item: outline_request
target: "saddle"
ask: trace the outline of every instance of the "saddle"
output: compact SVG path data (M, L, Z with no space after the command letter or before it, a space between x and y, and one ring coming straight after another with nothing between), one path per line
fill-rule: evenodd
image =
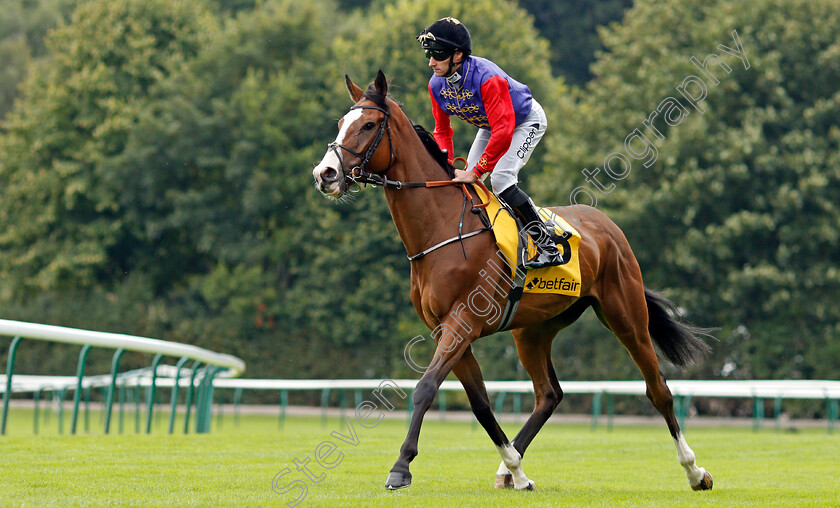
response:
M500 253L501 260L506 264L510 274L506 280L510 285L509 297L500 323L498 331L506 330L514 316L523 293L559 294L579 297L581 289L581 279L578 252L581 236L566 220L546 208L538 208L538 212L552 235L552 239L562 253L563 264L535 269L525 269L524 262L536 253L536 246L522 226L512 209L498 199L495 195L477 191L483 203L487 203L486 210L488 214Z

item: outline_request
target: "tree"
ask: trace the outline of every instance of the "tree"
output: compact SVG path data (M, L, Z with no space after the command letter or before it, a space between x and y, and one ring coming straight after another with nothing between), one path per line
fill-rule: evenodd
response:
M625 10L632 6L632 0L600 0L595 2L587 0L519 0L520 5L534 17L534 25L541 35L550 41L552 47L551 56L551 63L554 73L563 77L571 84L582 85L593 78L588 68L595 60L598 52L603 48L596 29L614 22L620 22Z
M836 267L840 246L836 225L840 223L840 161L837 154L839 135L833 120L840 112L840 99L836 85L840 70L837 66L840 14L831 1L694 2L638 1L622 23L601 32L607 51L592 68L595 74L569 124L567 144L554 146L549 160L578 172L574 181L562 181L548 172L541 176L543 195L567 198L576 186L588 186L593 197L617 220L634 246L649 286L667 289L696 322L722 327L714 360L705 366L705 375L719 375L724 363L733 375L753 377L817 377L834 375L838 367L836 339L840 314L831 302L840 290L840 273ZM581 172L588 167L588 182Z
M29 0L8 2L0 13L0 66L3 70L0 80L0 120L10 110L17 93L17 87L26 77L27 67L40 59L46 52L44 37L49 30L68 20L77 0Z
M263 2L252 11L239 12L191 62L156 88L153 106L143 112L122 154L113 160L112 174L126 183L121 199L135 229L131 237L143 240L124 245L127 255L135 256L135 268L154 277L160 292L177 303L184 333L206 340L217 340L228 351L249 358L249 371L274 376L295 376L280 358L308 338L313 346L311 362L315 365L324 336L308 337L313 324L299 317L317 304L308 280L324 274L313 272L312 261L326 245L313 245L318 218L324 215L320 198L311 188L311 168L325 149L324 128L334 122L342 99L326 92L319 68L330 58L333 3L329 0L304 3L276 0ZM144 179L132 179L136 167L151 168ZM333 235L342 225L329 223L325 228ZM156 267L162 257L171 262ZM303 356L299 351L291 351L296 358Z
M181 2L120 0L111 2L97 1L84 3L75 11L72 24L56 30L48 40L49 64L35 70L27 79L20 102L10 115L0 145L5 157L0 164L0 225L0 247L4 254L0 260L0 279L3 283L2 299L25 296L28 292L71 286L89 287L101 281L112 280L125 271L124 263L110 251L122 242L126 233L125 210L120 206L121 182L112 180L108 160L121 152L152 88L197 52L214 30L214 20L195 2Z

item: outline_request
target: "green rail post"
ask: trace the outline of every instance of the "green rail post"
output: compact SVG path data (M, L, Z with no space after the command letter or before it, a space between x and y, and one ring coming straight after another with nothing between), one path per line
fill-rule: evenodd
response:
M753 398L754 406L754 415L753 429L755 433L760 429L764 415L764 402L762 398L756 396Z
M91 387L89 386L84 389L85 391L85 406L84 413L85 431L87 434L90 430L90 412L89 410L91 394Z
M445 420L446 411L447 407L446 392L442 390L439 390L438 395L438 402L440 415L440 419L443 423Z
M59 434L63 434L64 418L63 420L64 412L64 403L66 396L67 386L60 388L59 392L59 405L58 403L59 411Z
M198 369L202 362L195 360L193 364L190 378L190 382L188 388L186 398L186 407L184 429L184 433L187 434L189 430L189 425L192 402L193 398L195 378L197 373Z
M157 368L163 356L160 354L156 354L152 363L152 378L148 396L148 404L146 428L146 434L150 434L152 425L153 410L156 388Z
M195 420L194 425L196 431L201 425L203 397L204 383L206 379L208 366L206 366L201 369L201 377L198 383L194 397L195 415Z
M216 375L226 369L218 366L212 366L209 370L206 380L202 411L204 415L202 419L201 433L209 433L211 429L212 415L212 409L214 394L213 382Z
M41 389L39 388L34 391L33 395L34 401L33 426L33 433L37 436L39 429L39 402L41 393Z
M521 416L522 398L522 394L518 392L513 395L513 406L515 417L515 421L518 425Z
M238 387L234 389L233 401L234 407L234 426L237 427L239 426L239 413L242 395L242 387Z
M692 397L691 395L679 395L674 400L676 404L675 411L679 425L682 429L685 425L685 420L690 408Z
M322 391L321 398L322 416L321 423L323 428L327 428L327 409L329 400L330 390L329 388L323 388Z
M196 433L205 433L207 413L206 410L207 400L209 393L209 385L214 368L208 364L204 369L204 375L199 385L199 390L196 405L196 425L195 429Z
M48 410L51 408L47 407L44 412L43 418L43 422L46 426L50 423L52 411ZM54 396L53 395L53 390L48 388L45 392L45 397L49 396L50 397ZM45 398L45 400L50 400L47 398Z
M840 413L840 401L837 399L827 399L828 411L828 433L833 434L835 424L838 419L838 413Z
M342 388L339 392L340 400L339 398L340 410L340 428L344 431L345 425L346 401L346 397L345 390Z
M610 393L606 393L607 405L607 412L608 422L607 426L608 432L612 432L613 428L614 408L614 396Z
M212 379L216 371L216 367L207 365L203 370L204 374L200 383L196 404L196 433L206 433L209 428L207 408L208 399L211 395Z
M682 420L680 423L681 427L685 425L685 419L690 416L690 414L692 397L691 393L684 398L683 415Z
M683 400L683 395L672 395L673 405L673 411L678 424L681 429L683 426L681 415L682 414Z
M601 407L602 391L594 394L593 398L592 409L592 415L591 430L595 430L598 424L598 420L601 413Z
M775 430L778 434L781 430L781 424L780 419L782 412L782 400L781 396L777 396L774 403L774 412Z
M495 412L497 415L501 415L503 409L503 405L507 394L507 392L502 391L497 395L495 407Z
M135 386L133 392L134 396L135 408L135 434L139 434L140 432L141 409L142 393L142 388L139 383L139 378L135 378Z
M410 424L413 411L414 407L413 398L414 389L411 389L408 394L408 400L406 414L406 426L408 427Z
M123 435L124 429L124 425L125 401L127 397L126 394L127 389L124 380L118 385L119 395L119 433Z
M176 412L181 370L184 365L189 359L185 357L179 359L176 365L176 371L174 379L174 382L171 394L171 407L169 425L169 434L173 434Z
M288 405L288 390L280 390L280 398L281 408L279 420L279 428L282 429L284 425L286 413L286 409Z
M228 369L226 367L216 366L215 371L210 381L210 392L208 402L208 416L207 429L208 433L211 429L212 409L214 403L215 397L215 387L213 384L217 376ZM221 418L223 410L221 403L217 404L218 409L219 423L221 426Z
M78 416L79 406L81 400L82 390L82 382L84 375L86 359L90 349L90 345L84 345L80 352L77 367L77 378L76 389L74 395L74 403L71 424L71 434L76 434Z
M22 337L14 337L10 345L7 362L6 377L6 385L3 400L2 422L0 424L0 435L5 435L8 414L9 400L11 396L12 379L17 348Z
M119 347L115 352L112 359L110 387L108 392L105 411L106 411L104 430L105 435L109 433L113 399L116 383L119 362L125 350Z
M195 426L194 430L197 434L201 431L204 414L203 407L204 409L205 386L209 372L210 365L206 365L202 370L202 377L198 384L198 387L195 399Z
M202 411L203 414L201 430L202 433L209 433L211 424L212 416L213 390L213 380L215 376L221 369L220 367L214 366L209 368L205 384Z

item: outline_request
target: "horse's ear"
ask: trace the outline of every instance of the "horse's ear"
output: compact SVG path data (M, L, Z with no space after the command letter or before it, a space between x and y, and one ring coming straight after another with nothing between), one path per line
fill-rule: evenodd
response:
M376 91L383 96L387 96L388 86L387 80L381 68L378 72L374 84Z
M346 85L350 95L354 102L358 102L362 97L364 93L363 90L352 82L348 75L345 75L345 79Z

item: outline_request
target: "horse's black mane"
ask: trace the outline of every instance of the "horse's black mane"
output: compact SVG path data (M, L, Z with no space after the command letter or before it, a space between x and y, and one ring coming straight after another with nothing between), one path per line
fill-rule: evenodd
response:
M450 178L454 178L454 167L448 163L448 157L439 147L433 136L421 125L411 122L415 131L423 144L429 153L446 172ZM377 106L386 110L389 110L387 98L376 90L372 83L365 92L364 97L372 102Z
M448 163L448 157L439 147L433 136L421 125L417 124L413 124L413 126L420 139L429 153L446 171L450 178L454 178L454 167Z

